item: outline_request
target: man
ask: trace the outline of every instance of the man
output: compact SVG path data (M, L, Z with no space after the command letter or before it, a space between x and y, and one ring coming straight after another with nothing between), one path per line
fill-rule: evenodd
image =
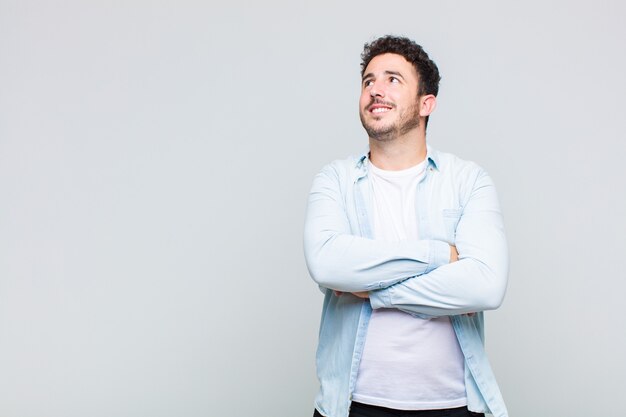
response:
M305 258L311 275L325 294L317 355L318 376L321 386L315 402L315 415L329 417L430 416L477 416L490 413L497 417L507 417L507 412L484 351L483 342L483 311L497 308L502 302L507 283L508 258L502 218L494 186L489 176L475 164L433 149L426 144L426 128L429 116L435 109L440 77L437 67L420 46L407 38L386 36L365 45L362 55L362 83L359 107L361 121L369 137L369 152L359 156L331 163L316 176L309 196L304 237Z

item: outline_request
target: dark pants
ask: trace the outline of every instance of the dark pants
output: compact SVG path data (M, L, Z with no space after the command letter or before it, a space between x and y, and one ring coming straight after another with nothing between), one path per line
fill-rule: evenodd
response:
M349 417L484 417L484 414L471 412L465 407L435 410L398 410L355 402L352 402ZM316 409L313 416L316 417L323 417Z

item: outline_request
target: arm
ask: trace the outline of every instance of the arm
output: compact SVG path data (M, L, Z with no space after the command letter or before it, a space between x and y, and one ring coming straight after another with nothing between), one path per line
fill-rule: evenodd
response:
M304 246L305 258L312 278L321 286L335 290L348 292L367 291L384 288L411 277L429 272L440 266L448 263L450 259L450 247L447 242L432 240L409 241L392 243L375 240L353 235L344 203L345 199L341 193L338 173L332 166L328 166L315 177L308 201L304 234Z
M481 172L474 185L469 200L465 206L457 227L455 244L459 254L459 260L436 269L418 277L411 278L387 288L370 292L369 297L373 308L397 308L407 312L432 316L452 315L498 308L505 294L508 270L508 254L502 218L493 182L485 172Z

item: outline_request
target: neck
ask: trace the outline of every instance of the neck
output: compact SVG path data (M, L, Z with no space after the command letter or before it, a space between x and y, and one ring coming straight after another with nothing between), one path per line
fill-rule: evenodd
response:
M426 158L427 150L425 136L425 132L421 131L422 130L409 132L405 135L390 140L382 141L370 138L369 140L370 152L370 161L377 167L382 169L391 171L407 169L420 163Z

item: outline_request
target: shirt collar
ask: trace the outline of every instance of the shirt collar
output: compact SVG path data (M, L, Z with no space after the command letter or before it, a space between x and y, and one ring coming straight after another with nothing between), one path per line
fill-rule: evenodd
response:
M427 157L430 166L439 171L440 167L439 160L440 160L439 156L439 152L436 150L427 145Z
M358 156L356 160L355 167L358 173L355 181L367 175L369 160L369 148ZM427 145L427 153L426 158L428 161L428 166L429 166L439 171L439 155L438 151L434 149Z

